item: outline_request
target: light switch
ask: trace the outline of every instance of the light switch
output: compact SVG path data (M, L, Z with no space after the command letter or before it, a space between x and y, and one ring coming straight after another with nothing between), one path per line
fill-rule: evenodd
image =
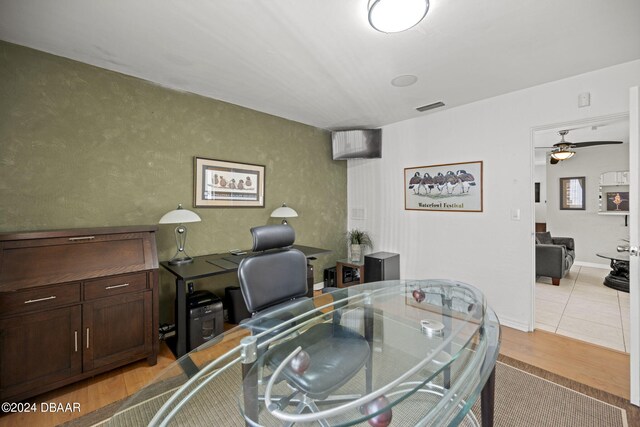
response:
M511 209L511 220L515 221L519 221L520 219L520 209Z

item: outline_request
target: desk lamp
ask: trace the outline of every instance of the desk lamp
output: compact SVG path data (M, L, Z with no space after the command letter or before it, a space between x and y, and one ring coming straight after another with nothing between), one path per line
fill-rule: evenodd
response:
M159 221L160 224L179 224L175 229L175 236L177 248L177 252L171 260L169 260L169 264L173 265L177 265L189 263L193 261L193 258L187 255L185 248L187 233L187 229L184 223L196 222L200 222L201 218L194 212L184 209L180 203L177 208L165 214Z
M272 217L279 218L283 218L282 223L282 224L287 225L288 223L286 219L286 218L297 217L299 217L298 216L297 212L293 209L289 207L284 203L283 203L281 207L279 207L272 212L270 216Z

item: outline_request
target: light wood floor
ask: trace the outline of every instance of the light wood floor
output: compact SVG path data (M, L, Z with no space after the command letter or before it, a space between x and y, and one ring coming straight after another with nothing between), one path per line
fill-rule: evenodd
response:
M503 327L501 353L505 355L571 379L628 399L629 395L629 355L624 353L542 331L526 333ZM11 426L49 427L60 424L83 415L133 394L157 376L165 368L176 359L165 344L161 343L158 364L150 368L144 360L42 395L30 400L40 406L40 402L67 403L80 403L81 413L48 413L8 414L0 417L0 427Z
M556 374L624 398L628 400L630 396L630 363L629 354L548 332L537 330L532 333L527 333L506 327L502 327L501 354L505 355Z

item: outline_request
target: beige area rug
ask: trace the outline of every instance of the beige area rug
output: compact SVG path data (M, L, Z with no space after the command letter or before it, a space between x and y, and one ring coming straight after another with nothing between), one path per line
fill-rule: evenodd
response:
M501 356L496 366L495 427L624 427L640 426L640 409L631 405L625 400L509 358ZM223 389L217 388L208 392L183 409L170 425L211 426L245 426L239 415L236 397L225 394ZM170 393L161 396L149 399L142 399L140 403L119 413L111 419L105 419L121 409L121 401L65 424L65 427L88 426L145 426ZM391 425L406 426L415 424L417 419L410 416L403 417L396 411ZM472 410L480 420L480 406L478 401ZM224 380L235 382L239 372L235 372Z

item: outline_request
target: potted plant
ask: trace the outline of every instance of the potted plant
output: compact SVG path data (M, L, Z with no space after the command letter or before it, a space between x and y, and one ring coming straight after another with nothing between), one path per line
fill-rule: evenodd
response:
M355 228L347 232L346 236L348 244L350 245L350 257L349 257L352 262L362 262L363 249L366 248L372 249L373 245L372 241L368 233L359 229Z

